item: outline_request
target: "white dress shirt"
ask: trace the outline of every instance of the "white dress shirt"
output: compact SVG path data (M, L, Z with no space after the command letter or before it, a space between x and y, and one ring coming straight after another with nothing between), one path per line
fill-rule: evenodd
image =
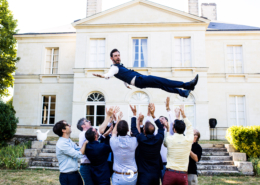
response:
M105 78L105 79L109 79L119 72L119 68L116 66L112 65L109 71L107 71L109 72L103 75ZM136 77L134 77L131 81L131 85L135 86L135 81ZM129 85L129 83L128 85L125 81L124 83L127 88Z
M79 135L79 146L81 149L85 141L87 141L85 137L85 135L86 131L82 131ZM86 155L84 155L84 157L81 158L81 163L90 163L89 159L86 157Z

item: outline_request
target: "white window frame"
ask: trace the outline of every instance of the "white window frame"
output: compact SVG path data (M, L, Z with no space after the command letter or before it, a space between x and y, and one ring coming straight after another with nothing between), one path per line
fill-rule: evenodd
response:
M42 106L41 111L41 125L53 125L55 124L56 116L56 112L57 102L56 104L57 100L57 97L56 95L42 95L41 108ZM47 124L43 124L43 118L42 114L44 110L43 109L44 100L44 96L48 96L49 97L48 100L48 109L47 120ZM51 108L50 110L51 106L51 96L55 96L55 100L56 100L54 103L55 103L55 111L54 109L55 113L54 120L54 124L51 124L49 123L50 117Z
M230 101L230 97L235 97L235 104L236 112L235 110L236 114L236 126L245 126L247 125L246 110L246 105L245 96L243 95L229 95L229 101ZM238 110L238 97L243 97L243 99L244 107L243 105L244 111L244 117L245 121L244 125L239 125ZM229 108L228 110L230 115L230 103L229 104ZM230 121L230 117L229 115L229 119Z
M233 55L233 62L234 72L235 74L240 74L240 72L238 73L236 70L236 60L235 51L235 47L241 47L241 51L242 49L241 53L242 71L241 73L244 73L244 67L243 52L243 46L241 45L227 45L227 49L228 47L232 47ZM232 73L230 72L228 71L228 73ZM228 69L229 71L229 68Z
M59 47L53 47L51 48L46 48L46 51L50 49L51 49L51 66L50 67L51 73L46 73L46 69L47 55L47 51L46 54L45 64L44 73L47 74L53 74L53 69L54 59L55 53L54 55L54 50L57 49L58 50L58 54L55 56L58 56L57 73L58 75L58 71L59 57L60 59L59 54L60 50Z
M97 116L96 111L97 113L97 106L101 105L102 106L103 104L106 109L106 105L105 101L95 102L96 101L90 102L92 101L87 101L85 107L86 109L85 114L85 118L87 118L87 116L94 116L94 120L93 127L95 128L99 128L99 126L97 126ZM94 115L87 115L87 106L94 106ZM94 92L90 94L89 93L88 97L94 93L97 93L101 95L105 98L105 97L102 93L96 92ZM104 118L105 120L106 115L105 111L104 113ZM103 115L98 115L99 116L103 116Z
M106 58L105 60L106 56L105 58L106 54L106 39L104 38L92 38L91 37L90 42L91 43L93 41L97 41L96 50L96 58L95 65L96 63L95 67L91 67L94 68L104 68L106 65ZM103 40L105 43L104 47L105 47L104 51L105 49L104 58L104 63L102 67L98 67L97 65L99 53L99 41L98 43L99 40ZM90 43L90 47L91 48L92 47L91 44ZM90 55L91 57L91 52ZM91 62L90 59L89 61Z
M133 40L139 40L138 53L138 67L141 68L141 41L142 39L146 39L147 41L147 55L148 57L148 38L132 38L132 42L133 44ZM135 59L135 45L134 47L134 51L133 49L134 55L133 62L131 67L134 67ZM148 64L148 60L150 59L147 58L147 65L145 66L144 67L144 68L147 67Z
M181 58L182 56L181 61L181 67L185 67L184 54L184 39L189 39L190 41L190 66L186 66L188 67L192 67L192 45L191 47L192 42L191 37L176 37L173 39L181 39ZM176 64L175 62L175 66L176 68ZM175 44L174 47L176 47ZM175 57L175 52L174 55Z

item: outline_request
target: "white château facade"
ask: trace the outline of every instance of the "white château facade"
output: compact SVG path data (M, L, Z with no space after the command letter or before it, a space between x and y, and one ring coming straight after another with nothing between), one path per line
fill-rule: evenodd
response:
M131 115L129 104L137 105L138 111L146 115L148 102L156 103L156 116L167 115L164 102L167 96L171 97L171 109L180 104L185 104L186 112L194 127L201 131L201 139L210 139L209 118L217 118L217 127L224 127L218 129L218 138L224 138L226 128L235 125L259 125L260 115L260 109L258 103L260 99L260 28L216 22L191 14L144 0L134 0L127 3L77 21L68 26L47 30L43 32L20 34L14 35L18 42L18 55L21 59L16 68L13 102L19 122L16 134L24 134L33 135L36 129L51 130L54 123L61 120L65 120L72 125L72 137L78 137L79 131L76 127L77 121L83 117L87 117L96 128L101 124L105 115L105 107L119 105L124 114L124 119L130 121ZM126 88L121 80L114 78L107 80L94 77L92 73L104 74L108 71L112 62L109 55L113 48L120 50L122 63L126 66L146 75L153 75L180 81L190 81L196 74L200 75L199 82L195 89L187 99L156 89L139 89L133 86L132 90Z

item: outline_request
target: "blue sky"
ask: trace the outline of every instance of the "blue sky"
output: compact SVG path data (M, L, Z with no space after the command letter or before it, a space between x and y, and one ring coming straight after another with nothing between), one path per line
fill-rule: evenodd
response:
M8 0L10 8L13 12L15 18L18 19L18 28L20 33L35 31L53 27L60 26L72 23L75 20L83 18L86 16L86 6L87 0ZM260 5L260 0L199 0L199 10L202 3L217 3L217 9L218 21L247 25L253 26L260 27L260 13L259 9ZM187 12L188 12L188 0L151 0L154 2ZM130 1L128 0L103 0L102 5L102 9L105 10Z

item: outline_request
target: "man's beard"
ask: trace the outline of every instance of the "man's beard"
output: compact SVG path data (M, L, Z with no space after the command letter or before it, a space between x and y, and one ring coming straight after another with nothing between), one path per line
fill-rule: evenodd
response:
M120 64L121 60L119 58L118 60L114 60L112 61L116 64Z

